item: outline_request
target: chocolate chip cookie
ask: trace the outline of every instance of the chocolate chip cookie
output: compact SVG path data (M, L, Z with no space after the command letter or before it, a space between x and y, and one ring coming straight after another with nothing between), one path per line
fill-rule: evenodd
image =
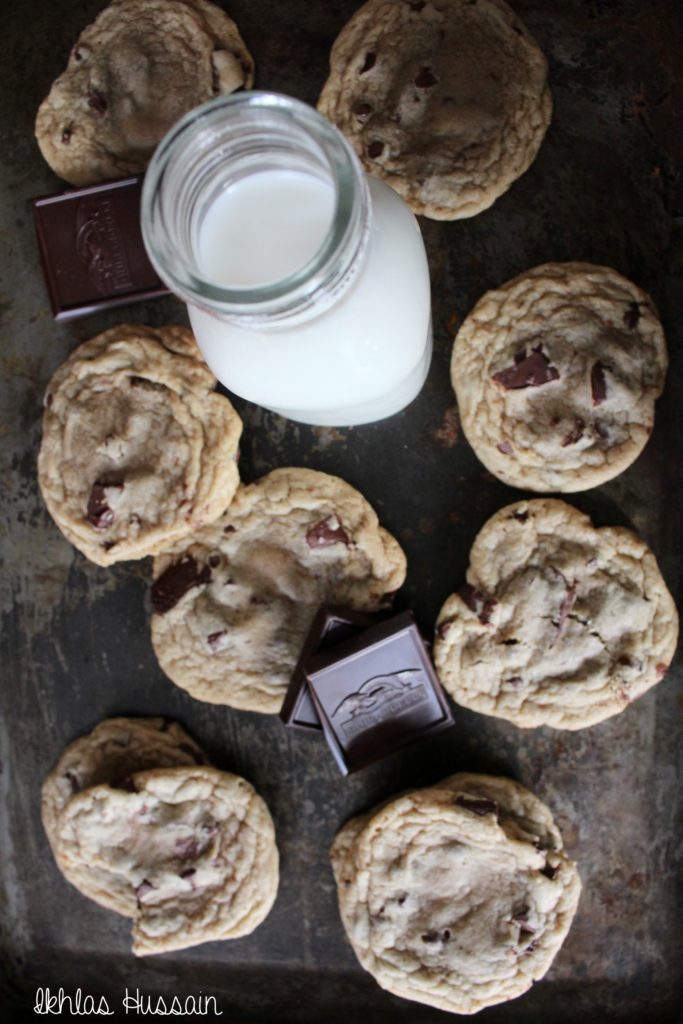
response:
M336 836L331 852L342 922L359 961L388 992L454 1013L467 1014L520 995L547 972L567 934L576 910L581 886L576 867L563 850L562 839L548 808L530 792L509 779L460 773L432 787L407 793L362 817L350 820Z
M38 479L48 510L67 539L92 561L102 566L155 553L217 518L229 504L240 480L236 463L241 422L228 399L214 392L216 380L203 361L190 330L182 327L153 328L122 325L111 329L78 347L54 375L45 394L42 443L38 459Z
M58 843L59 821L62 813L75 794L104 783L114 787L130 788L132 775L136 772L154 768L193 766L207 764L206 755L178 724L161 717L144 718L112 718L99 723L90 733L79 738L69 745L43 783L41 808L43 825L52 849L64 874L72 882L70 862L61 862ZM79 886L85 895L120 913L127 913L130 900L126 889L123 898L116 887L104 895L99 885L89 886L89 877L80 875Z
M663 677L675 652L678 630L678 613L651 551L635 533L623 528L595 528L587 516L563 502L551 498L517 502L502 509L487 522L474 541L466 583L446 601L438 616L434 649L435 666L441 682L457 703L479 712L503 718L523 727L547 725L560 729L581 729L621 712Z
M136 772L129 781L129 789L115 789L102 783L74 795L59 817L56 839L57 862L71 882L93 900L133 918L133 953L143 955L184 948L208 941L234 938L251 933L270 911L278 889L278 854L272 820L264 802L243 778L208 767L178 767Z
M217 95L252 86L254 63L234 23L219 7L204 0L113 0L81 34L70 54L68 65L39 108L34 131L42 154L55 173L74 185L87 185L143 171L160 139L185 112Z
M655 401L663 389L668 360L663 331L653 302L646 293L612 269L580 263L544 264L485 294L465 320L454 342L450 376L457 396L463 431L478 457L493 474L509 485L541 492L583 490L605 482L625 470L639 455L653 430Z
M189 541L155 558L151 629L153 645L163 672L197 699L255 711L277 713L317 608L322 603L338 604L367 613L381 608L405 579L406 559L397 542L379 525L375 512L358 491L337 477L306 469L284 467L239 490L226 514Z
M445 220L474 216L489 207L533 162L550 122L552 106L546 60L530 33L503 0L369 0L353 15L332 46L329 77L318 100L318 109L344 132L369 173L386 180L418 214Z

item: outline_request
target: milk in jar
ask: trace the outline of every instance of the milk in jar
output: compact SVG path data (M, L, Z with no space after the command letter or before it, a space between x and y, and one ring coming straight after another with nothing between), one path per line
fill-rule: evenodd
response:
M415 398L424 383L431 357L429 274L421 234L412 212L388 185L366 176L346 140L329 122L303 103L273 94L247 93L216 99L185 116L161 143L148 170L143 196L143 234L152 262L169 287L187 301L190 320L200 349L217 378L234 393L297 421L319 425L345 426L371 422L397 413Z

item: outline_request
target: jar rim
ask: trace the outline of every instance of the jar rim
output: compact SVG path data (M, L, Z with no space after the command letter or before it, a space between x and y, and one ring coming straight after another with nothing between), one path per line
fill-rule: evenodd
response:
M369 231L370 195L360 161L340 131L314 108L294 98L273 92L246 91L214 98L186 113L161 140L150 162L143 185L141 204L142 235L149 257L157 272L174 293L187 301L227 320L246 323L288 317L302 312L330 297L349 275L365 248ZM240 124L251 122L255 128L287 131L309 141L323 161L335 194L334 212L327 232L317 251L305 264L281 279L254 287L228 287L206 279L198 260L178 238L178 204L164 197L164 186L183 156L191 152L196 156L202 135L209 141L214 133L234 128L239 118Z

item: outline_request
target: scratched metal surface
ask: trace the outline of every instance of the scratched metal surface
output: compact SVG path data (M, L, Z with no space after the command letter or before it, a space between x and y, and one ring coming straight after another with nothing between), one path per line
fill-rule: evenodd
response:
M519 1000L482 1013L488 1022L675 1020L683 979L681 951L681 799L676 780L681 766L683 709L681 657L663 683L617 718L579 733L529 731L460 710L456 738L443 738L343 781L321 743L286 732L277 719L196 703L163 677L148 640L147 561L100 570L71 549L48 518L37 491L35 465L40 436L41 396L49 376L78 342L121 320L156 324L186 321L182 304L169 298L55 327L41 280L28 199L60 187L32 141L33 116L78 32L101 7L97 0L27 0L4 13L0 38L3 204L0 236L2 285L1 400L2 611L1 852L4 998L30 1006L39 985L106 995L118 1012L126 986L164 995L215 994L224 1020L298 1022L346 1020L432 1022L447 1015L387 996L357 965L340 927L326 851L337 827L350 815L407 786L430 783L458 769L485 770L513 775L551 804L585 886L575 925L547 978ZM515 6L549 56L555 118L535 165L492 209L471 221L449 224L423 221L433 280L436 355L424 393L406 412L382 424L344 431L297 426L238 401L246 426L240 467L247 481L279 465L305 465L341 475L364 493L407 549L410 572L399 606L413 606L422 625L430 629L443 599L462 582L472 539L489 515L518 495L486 474L460 435L447 373L453 329L485 290L544 260L580 259L611 265L651 291L661 311L670 344L671 368L652 439L643 457L616 481L571 500L603 524L632 524L652 545L679 606L682 598L683 416L683 154L682 21L680 0L564 0L516 0ZM273 810L282 857L282 886L269 920L248 938L138 961L129 952L129 923L85 900L63 880L52 861L39 819L40 783L64 745L108 715L161 713L184 722L220 767L238 771L253 782ZM356 5L353 0L236 0L228 4L257 60L257 84L314 102L325 76L328 47Z

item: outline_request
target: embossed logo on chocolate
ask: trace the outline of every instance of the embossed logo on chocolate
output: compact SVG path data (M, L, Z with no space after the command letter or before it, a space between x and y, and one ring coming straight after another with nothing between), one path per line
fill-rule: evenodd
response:
M422 681L420 669L405 669L394 673L378 675L366 680L354 693L347 695L333 712L331 718L342 718L339 727L346 737L350 737L404 711L429 700L427 689Z
M88 277L99 293L108 294L132 288L132 281L124 246L122 233L116 218L111 200L101 197L92 197L79 202L76 213L76 247L78 255L87 268Z

